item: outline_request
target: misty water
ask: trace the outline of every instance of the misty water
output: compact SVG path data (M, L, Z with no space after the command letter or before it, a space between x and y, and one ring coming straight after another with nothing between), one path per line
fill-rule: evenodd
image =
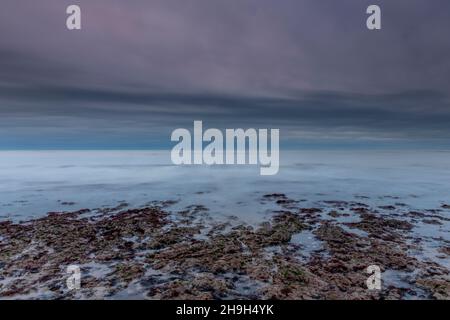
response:
M156 201L174 200L174 204L166 209L173 214L191 205L202 205L207 207L213 220L217 221L233 219L234 223L245 223L256 225L269 219L279 207L272 201L263 201L264 194L283 193L292 199L298 200L301 207L324 207L325 201L358 201L368 205L380 214L384 214L380 206L401 206L403 212L418 210L439 209L450 202L450 152L442 151L282 151L280 156L281 168L276 176L260 176L259 166L226 166L174 166L170 160L170 151L2 151L0 155L0 220L24 221L44 216L48 212L74 211L86 208L91 209L115 206L127 202L129 209L152 205ZM423 239L421 250L411 253L420 259L433 261L450 268L449 260L439 258L439 247L450 240L450 225L447 220L438 225L417 222L412 230L413 237ZM311 253L323 245L310 231L304 231L292 237L291 243L300 245L299 259L308 259ZM364 231L347 227L341 223L358 221L357 215L353 214L347 217L335 219L348 232L364 237ZM386 281L393 284L404 280L402 274L391 272ZM450 210L440 210L440 214L448 218ZM330 219L325 210L322 218ZM280 248L273 247L274 252Z
M2 151L0 155L0 219L24 220L44 215L51 211L64 211L117 205L121 201L126 201L132 207L139 207L156 200L177 200L179 207L198 204L206 205L217 217L231 215L250 223L256 223L272 209L260 201L265 193L284 193L292 198L305 200L305 206L324 200L353 200L364 197L366 203L376 206L402 202L415 209L434 209L450 201L450 152L438 151L282 151L280 158L281 165L279 173L274 176L261 176L257 165L232 165L214 166L198 165L176 166L171 164L169 151Z

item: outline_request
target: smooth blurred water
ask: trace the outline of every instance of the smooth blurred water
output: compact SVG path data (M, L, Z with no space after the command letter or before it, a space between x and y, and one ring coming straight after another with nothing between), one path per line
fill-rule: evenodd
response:
M259 176L259 166L193 166L175 166L170 163L170 151L1 151L0 156L0 219L24 220L43 215L50 211L69 211L85 208L94 208L117 205L119 201L127 201L131 207L140 206L155 200L179 200L178 207L196 204L206 205L217 216L233 215L244 221L254 223L259 221L274 208L271 204L261 203L261 197L267 193L284 193L294 199L306 199L305 205L313 205L320 200L355 200L363 196L368 198L360 201L373 205L385 205L401 202L418 209L438 208L445 202L450 202L450 152L444 151L281 151L280 159L281 165L279 173L274 176ZM63 205L62 202L74 202L73 206Z

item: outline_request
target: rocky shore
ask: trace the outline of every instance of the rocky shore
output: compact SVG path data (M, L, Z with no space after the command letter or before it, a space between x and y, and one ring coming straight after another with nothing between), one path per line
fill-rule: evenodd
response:
M302 207L302 200L290 199L285 194L264 194L260 201L274 203L277 207L270 218L257 225L245 224L233 216L217 222L205 206L194 205L181 210L170 209L176 201L155 202L146 207L133 209L123 202L114 208L88 209L72 212L53 212L42 218L16 223L9 221L0 222L0 299L7 299L441 299L450 299L450 274L448 268L450 242L443 237L424 236L414 231L421 226L430 225L447 229L450 219L450 206L446 204L431 210L415 211L400 203L374 208L362 202L324 201L316 207ZM365 282L370 275L365 271L370 264L380 266L382 273L382 290L369 290ZM66 269L71 264L81 268L81 289L69 290L66 284L67 274ZM426 244L430 241L438 245L431 259Z

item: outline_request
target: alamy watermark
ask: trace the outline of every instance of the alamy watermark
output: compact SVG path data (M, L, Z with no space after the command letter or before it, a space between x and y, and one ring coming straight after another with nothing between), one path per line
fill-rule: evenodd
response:
M79 290L81 287L81 271L79 266L77 265L70 265L66 268L66 272L69 276L66 280L66 284L68 289L71 290Z
M71 5L67 7L66 12L69 15L66 20L66 26L68 30L81 30L81 10L80 6L76 5Z
M371 265L367 267L366 272L370 275L366 281L367 288L370 290L381 290L381 268L377 265Z
M274 175L278 173L279 169L279 129L255 129L251 128L247 129L226 129L224 135L220 129L211 128L203 131L203 125L202 121L194 121L193 138L189 129L179 128L173 131L171 135L171 140L180 142L174 146L171 152L171 159L174 164L179 165L190 165L194 164L219 165L243 165L245 164L254 165L260 164L260 175Z
M80 6L76 5L69 5L66 9L66 14L68 15L66 19L66 26L68 30L81 30L81 10ZM381 30L381 10L380 6L376 5L371 5L367 7L366 12L369 16L366 21L366 25L367 29L372 30Z

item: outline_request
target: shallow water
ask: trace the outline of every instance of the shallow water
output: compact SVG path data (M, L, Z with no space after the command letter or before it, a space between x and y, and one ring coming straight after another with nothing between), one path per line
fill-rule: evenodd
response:
M258 166L175 166L170 163L170 152L164 151L0 151L0 220L23 221L42 216L51 211L73 211L85 208L113 207L126 202L130 208L145 206L155 201L176 200L167 210L176 212L192 205L202 205L209 209L208 222L226 221L231 226L243 222L254 225L267 220L281 207L272 200L263 198L265 194L284 193L288 198L299 201L293 205L297 208L324 208L320 218L333 221L346 231L361 237L367 237L367 233L359 229L347 227L346 223L359 221L360 217L344 205L338 216L329 216L330 210L339 205L338 201L360 202L369 206L380 214L402 219L402 215L411 211L425 212L429 209L439 209L445 203L450 205L450 152L375 151L355 152L322 151L282 152L280 173L275 176L260 176ZM418 218L411 233L413 239L421 239L419 250L409 253L421 260L433 261L450 269L449 259L444 259L438 249L450 240L450 222L442 220L440 224L425 224ZM314 235L313 230L305 230L292 236L290 243L292 252L301 260L306 262L313 254L327 255L323 250L323 245ZM406 275L392 270L386 270L383 279L387 285L407 286ZM131 287L122 293L128 297L140 296L141 287ZM450 209L439 210L439 216L450 218ZM238 289L243 292L257 290L250 284ZM268 255L276 254L280 247L274 247L267 251ZM198 239L207 240L207 227L204 233L197 235ZM394 206L396 209L384 209L379 206ZM405 220L410 221L415 219L405 216Z
M304 206L313 205L322 200L336 200L359 201L375 206L403 203L415 209L437 208L450 200L450 152L442 151L427 152L399 151L295 151L281 152L281 166L278 176L260 176L258 166L175 166L170 164L170 151L2 151L0 155L0 219L24 220L43 215L50 211L70 211L78 209L117 205L119 201L126 201L131 207L140 206L155 200L180 200L178 207L196 204L206 205L217 216L233 215L248 223L258 223L274 209L272 203L261 203L261 196L267 193L284 193L295 200L305 199Z

